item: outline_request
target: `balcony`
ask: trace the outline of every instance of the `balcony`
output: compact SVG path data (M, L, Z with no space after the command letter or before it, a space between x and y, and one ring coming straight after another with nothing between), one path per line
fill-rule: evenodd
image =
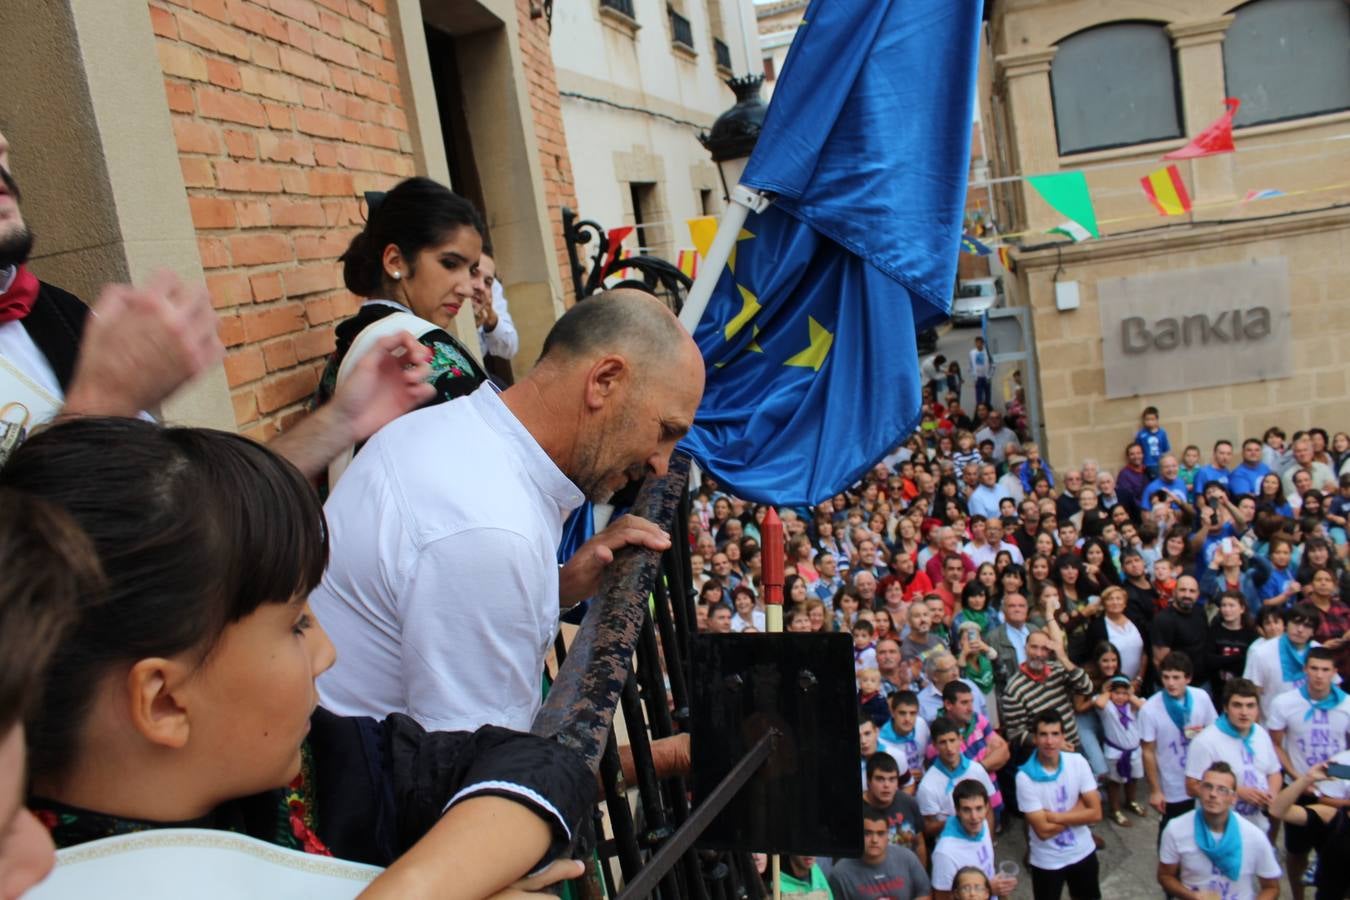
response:
M668 12L671 28L673 42L678 48L693 52L694 48L693 30L690 20L681 14L672 6L668 6Z

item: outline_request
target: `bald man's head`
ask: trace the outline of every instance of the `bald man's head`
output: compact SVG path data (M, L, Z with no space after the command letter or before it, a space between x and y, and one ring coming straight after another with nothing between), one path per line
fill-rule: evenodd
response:
M659 364L657 360L673 361L682 350L687 354L694 342L672 312L654 296L637 290L623 289L606 291L578 302L557 321L545 339L540 361L570 361L614 353Z
M690 428L703 391L705 368L697 346L675 316L655 298L640 291L615 290L581 300L557 322L547 338L538 365L523 381L546 395L547 426L557 450L555 457L569 478L592 500L603 501L627 482L650 473L663 475L672 449Z

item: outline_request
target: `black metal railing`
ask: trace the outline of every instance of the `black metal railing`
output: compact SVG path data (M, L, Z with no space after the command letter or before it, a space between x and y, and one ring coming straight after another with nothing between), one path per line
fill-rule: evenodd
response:
M673 42L691 50L694 49L694 43L692 26L690 20L681 14L672 6L668 6L668 13L671 25Z
M730 49L726 42L718 38L714 38L713 43L716 64L720 69L732 70L732 65Z
M574 886L581 897L627 900L761 900L766 893L748 854L699 850L692 846L707 825L767 759L775 737L771 734L755 745L703 803L691 810L688 779L684 775L657 772L652 743L688 733L690 717L690 641L696 631L688 543L688 457L676 454L665 478L648 477L631 509L667 529L673 544L663 555L631 548L621 552L606 574L601 590L568 648L559 637L555 644L559 674L531 730L572 746L598 768L611 837L606 838L599 806L594 817L591 839L597 864ZM637 798L635 815L630 804L630 790L622 782L620 752L610 727L616 706L624 710Z
M621 13L631 19L635 19L635 14L633 0L600 0L599 5Z
M591 220L580 220L570 208L562 207L561 220L569 262L570 273L576 299L580 300L604 289L606 279L614 275L624 280L615 287L634 287L646 290L664 301L677 314L694 280L667 260L647 255L622 259L617 256L611 261L609 238L600 224ZM580 248L585 248L590 253L589 266L583 263Z

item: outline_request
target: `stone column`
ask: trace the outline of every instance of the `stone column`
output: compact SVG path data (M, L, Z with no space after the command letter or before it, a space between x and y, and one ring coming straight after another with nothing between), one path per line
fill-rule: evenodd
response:
M1224 112L1225 82L1221 44L1226 30L1235 18L1232 14L1217 18L1169 25L1167 30L1173 41L1179 73L1185 132L1188 138L1194 137ZM1235 198L1232 157L1229 153L1178 163L1183 172L1189 167L1192 201L1198 204L1223 203ZM1203 209L1199 213L1204 217L1207 211Z
M1053 47L1045 49L996 57L996 76L1006 83L1007 111L1012 148L1014 170L1021 175L1051 173L1059 170L1054 114L1049 75L1052 60L1058 48ZM1018 183L1027 220L1021 227L1028 230L1044 230L1060 223L1062 217L1042 201L1026 181Z

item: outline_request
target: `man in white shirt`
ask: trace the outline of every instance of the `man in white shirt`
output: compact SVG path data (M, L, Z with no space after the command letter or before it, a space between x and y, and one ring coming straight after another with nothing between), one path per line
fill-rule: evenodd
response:
M485 244L480 258L478 280L475 285L473 304L481 356L491 355L509 362L519 350L519 339L501 283L497 278L497 270L490 245Z
M1008 897L1016 887L1015 877L996 874L993 846L988 825L989 809L989 795L978 781L968 780L957 784L951 794L956 813L946 821L932 854L932 871L931 878L934 900L953 900L953 890L956 873L963 868L972 867L981 870L990 881L993 896Z
M1072 900L1095 900L1100 897L1098 860L1090 826L1102 819L1101 801L1097 783L1086 760L1079 754L1062 750L1064 731L1060 712L1045 709L1032 718L1031 726L1036 749L1018 771L1016 781L1018 804L1028 822L1029 862L1032 876L1033 894L1035 898L1059 898L1067 885Z
M578 303L554 325L536 368L500 395L489 383L466 397L404 415L380 431L357 456L326 504L332 550L329 566L311 601L345 663L319 680L324 706L340 714L381 716L403 711L428 729L469 731L487 723L527 731L539 706L543 662L557 630L560 608L590 597L614 552L628 543L663 550L670 541L654 524L626 516L584 545L560 571L555 559L565 517L586 498L602 502L633 478L664 474L674 445L691 426L703 387L703 363L697 347L672 313L648 294L615 290Z
M935 720L930 727L930 745L936 749L937 756L920 782L915 798L925 821L925 831L931 839L941 832L948 818L955 814L952 795L953 789L964 781L973 780L983 785L987 796L993 796L995 789L985 768L964 756L959 724L944 716ZM988 825L992 829L992 808L988 812Z
M1213 762L1224 761L1237 773L1237 813L1259 828L1264 835L1269 832L1269 822L1264 811L1281 787L1281 765L1268 732L1257 721L1259 709L1259 688L1247 679L1237 678L1227 682L1224 694L1224 714L1193 740L1188 752L1185 772L1188 793L1194 798L1200 795L1200 779Z
M968 508L971 513L982 515L987 518L1000 516L1000 501L1011 496L998 483L997 471L994 465L986 464L980 467L979 472L980 484L971 494L968 500Z
M1161 660L1160 677L1163 688L1148 699L1139 714L1145 775L1150 789L1149 804L1160 813L1159 840L1168 822L1193 808L1194 800L1188 792L1184 773L1189 748L1192 740L1216 720L1217 715L1208 693L1190 685L1193 674L1192 662L1184 652L1174 650Z
M968 524L970 538L960 550L977 567L987 562L993 564L997 550L986 538L986 528L987 516L978 513L971 516Z
M983 338L978 336L974 338L974 346L969 353L970 365L970 374L975 380L975 401L977 405L981 403L991 407L991 381L993 369L993 364L990 355L985 347Z
M1183 900L1200 900L1207 897L1220 897L1226 900L1275 900L1279 893L1280 868L1273 848L1262 831L1232 811L1237 795L1237 776L1228 764L1218 760L1206 768L1199 783L1199 807L1175 819L1165 828L1160 845L1157 880L1168 895Z
M1284 614L1285 628L1282 636L1250 648L1243 675L1261 689L1262 718L1267 715L1276 697L1285 692L1300 687L1304 681L1303 667L1309 648L1320 645L1312 638L1320 622L1321 614L1313 604L1304 602L1296 605Z
M1313 647L1308 650L1304 668L1306 683L1298 689L1287 691L1276 697L1266 715L1266 725L1284 770L1296 777L1346 749L1346 735L1350 728L1350 697L1334 683L1337 671L1334 652L1321 647ZM1286 824L1285 838L1289 879L1296 900L1302 900L1304 875L1313 844L1305 826ZM1307 799L1315 799L1316 795L1309 792Z

